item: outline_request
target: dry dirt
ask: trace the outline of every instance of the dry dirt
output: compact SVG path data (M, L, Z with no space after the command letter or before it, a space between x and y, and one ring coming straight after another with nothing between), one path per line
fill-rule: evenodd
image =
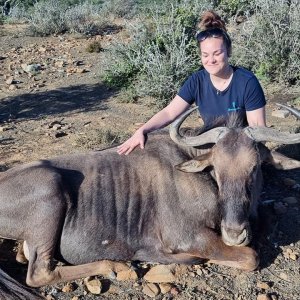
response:
M101 82L99 77L107 52L89 53L85 49L89 42L96 40L101 42L104 50L114 36L122 35L123 31L89 38L76 35L64 35L42 38L25 36L23 25L5 25L0 28L0 145L1 149L0 168L4 170L18 164L38 159L102 148L107 139L112 137L117 141L124 139L141 123L146 121L155 111L142 101L135 103L121 103L124 96L120 92L106 88ZM263 192L261 209L265 225L256 236L254 246L259 253L261 261L259 270L248 273L213 265L192 266L179 268L171 290L165 294L159 293L155 299L268 299L295 300L300 298L300 213L300 170L276 171L270 167L264 167L265 187ZM146 281L142 278L137 280L123 282L111 279L100 278L104 287L102 293L97 296L85 291L81 280L74 282L72 290L63 289L64 283L40 289L50 299L149 299L143 291ZM284 130L292 131L299 130L300 123L294 117L276 118L272 116L272 111L276 110L275 101L284 103L294 98L299 97L300 93L283 87L269 86L265 88L268 101L267 108L268 125ZM12 249L15 242L2 241L0 263L2 267L19 280L23 280L27 268L14 262ZM32 76L22 70L21 64L41 64L41 71ZM300 159L299 146L286 146L279 149L293 158Z

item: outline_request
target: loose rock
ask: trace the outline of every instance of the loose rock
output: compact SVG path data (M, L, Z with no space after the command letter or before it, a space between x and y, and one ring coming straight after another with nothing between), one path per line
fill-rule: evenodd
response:
M270 288L270 284L267 282L258 282L257 285L257 287L265 290Z
M175 277L173 273L174 271L174 267L172 266L162 265L159 265L152 267L146 274L143 278L149 282L156 283L163 283L173 282L175 281Z
M159 285L161 293L164 294L168 293L168 291L169 293L172 287L172 285L168 283L160 283Z
M269 295L265 294L260 294L257 296L257 300L271 300L271 297Z
M88 291L92 293L97 295L101 293L102 288L102 284L101 284L100 280L96 279L92 279L89 277L88 277L84 279L84 283Z
M74 290L74 285L71 283L67 283L62 289L63 292L68 293L75 291Z
M145 283L143 287L143 290L142 290L144 294L152 298L153 298L159 294L160 292L160 291L157 285L153 283Z

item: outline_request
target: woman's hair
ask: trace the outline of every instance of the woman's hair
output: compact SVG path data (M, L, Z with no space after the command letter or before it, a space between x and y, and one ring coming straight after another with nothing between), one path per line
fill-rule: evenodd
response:
M199 22L198 27L200 31L197 36L198 41L200 42L204 40L209 37L222 37L226 47L228 55L229 56L231 55L231 51L232 47L231 44L231 40L227 32L226 28L225 23L217 13L211 10L208 10L203 13L201 17L201 21Z
M225 32L227 31L225 25L225 23L218 14L213 11L209 10L203 13L201 17L201 20L198 25L200 31L204 31L209 29L218 28L224 30Z

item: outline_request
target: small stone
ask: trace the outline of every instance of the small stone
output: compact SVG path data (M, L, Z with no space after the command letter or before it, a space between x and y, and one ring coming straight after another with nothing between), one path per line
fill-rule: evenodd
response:
M12 76L10 77L4 82L7 82L5 83L9 85L13 84L14 80L14 79Z
M143 287L143 288L142 292L146 295L152 298L156 297L160 292L160 291L157 285L153 283L145 283Z
M201 276L203 273L202 269L197 269L196 274L197 272L197 275Z
M55 298L51 295L48 294L46 297L46 300L55 300Z
M178 277L188 274L191 276L194 276L191 274L189 274L194 272L190 272L187 265L175 265L174 270L174 275L175 273L176 277ZM171 267L173 268L172 265Z
M172 287L170 291L171 294L175 296L177 296L179 294L180 290L176 287Z
M8 127L0 126L0 132L3 132L9 130L9 128Z
M98 295L100 294L102 289L102 285L100 281L101 280L96 279L92 279L89 277L88 277L84 279L84 283L89 292L93 294Z
M17 89L19 87L16 85L9 85L8 89L11 91L13 91Z
M58 130L62 128L61 124L54 124L52 128L55 130Z
M289 256L290 259L295 261L299 258L298 257L295 253L291 253Z
M133 281L138 279L137 273L132 269L127 269L129 270L123 270L117 273L117 275L116 279L119 281L124 281L133 280Z
M270 284L266 282L258 282L257 285L258 288L266 290L270 288Z
M159 285L161 293L164 294L168 293L168 291L169 293L172 287L172 285L168 283L160 283Z
M89 72L89 70L82 68L84 69L78 68L76 68L76 73L84 73Z
M22 69L27 73L36 73L40 71L41 69L41 65L39 64L21 64Z
M74 296L70 299L73 300L79 300L79 297L78 296Z
M109 294L120 294L121 292L120 288L116 286L111 284L108 291Z
M279 277L284 280L288 280L288 275L287 274L282 272L282 273L279 274Z
M71 283L67 283L62 289L63 292L65 293L69 293L74 291L74 285Z
M144 277L144 279L148 281L148 282L159 283L165 282L166 283L175 281L175 277L173 273L174 266L160 265L156 265L158 266L155 266L148 271Z
M194 272L190 272L188 273L190 277L195 277L195 273Z
M55 67L61 68L65 66L66 64L66 62L62 60L58 61L55 62Z
M257 300L271 300L270 296L266 294L260 294L257 296Z

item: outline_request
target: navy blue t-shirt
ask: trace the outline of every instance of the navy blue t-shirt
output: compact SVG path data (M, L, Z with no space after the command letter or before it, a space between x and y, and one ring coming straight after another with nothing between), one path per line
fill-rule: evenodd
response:
M200 113L203 120L206 124L212 121L219 116L225 116L231 112L237 112L241 114L247 124L245 111L250 111L261 108L266 104L264 93L257 79L253 73L243 68L237 67L233 67L233 77L228 87L223 91L218 91L212 84L209 73L204 69L198 71L194 73L188 78L179 91L178 95L190 104L195 103L199 108Z

